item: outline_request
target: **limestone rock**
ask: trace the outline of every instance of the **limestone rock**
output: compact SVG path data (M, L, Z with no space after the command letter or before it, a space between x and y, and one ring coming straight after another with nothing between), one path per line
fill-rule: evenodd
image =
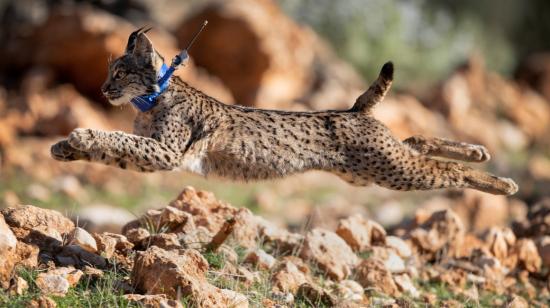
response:
M259 234L266 242L274 244L276 247L276 249L282 253L287 252L292 252L300 247L304 239L304 237L300 234L292 233L285 229L281 228L270 222L262 218L258 218L259 230Z
M307 233L300 255L302 259L315 263L333 279L337 280L341 280L346 278L350 275L352 270L358 262L358 258L344 240L335 233L327 230L316 228Z
M364 295L364 289L359 283L354 280L342 280L335 285L336 292L339 296L341 298L347 301L358 302L362 302Z
M29 303L27 307L32 308L53 308L57 307L57 305L55 301L51 298L45 295L43 295L38 298L31 301Z
M311 283L303 283L299 288L297 292L297 296L307 299L308 303L313 303L317 305L323 305L331 307L335 306L337 302L337 299L329 293L318 286Z
M231 91L236 101L243 105L274 109L290 109L289 102L296 101L305 102L314 109L330 109L347 108L350 101L354 100L361 92L362 80L349 66L338 59L326 44L311 30L297 24L289 18L279 9L273 0L231 0L210 3L195 12L179 26L176 32L181 46L185 46L204 20L209 20L209 36L202 36L194 46L194 59L197 64L221 79ZM223 59L233 59L228 62Z
M275 265L276 261L276 259L271 255L265 252L264 250L260 249L256 249L256 250L249 252L246 256L244 261L248 263L250 263L261 269L265 269L266 270L270 269Z
M400 293L396 284L395 283L391 274L384 266L384 264L381 260L374 258L371 258L364 260L357 266L355 270L356 274L356 280L365 288L373 288L378 290L388 295L393 296L398 296Z
M152 246L156 246L168 250L183 248L182 247L178 239L178 236L174 233L161 233L157 234L151 235L143 240L139 246L145 248Z
M387 247L389 247L395 249L399 256L403 258L407 258L411 256L412 255L412 251L409 245L405 241L398 237L394 236L386 236L386 243Z
M150 294L165 294L170 298L174 299L180 296L189 296L191 303L199 307L226 307L241 303L242 297L235 293L230 294L209 284L205 276L208 267L208 263L198 251L191 249L184 249L167 251L156 246L151 246L145 251L137 254L131 276L133 283L137 289Z
M81 247L77 245L66 245L62 249L55 257L58 262L63 265L71 265L80 267L83 266L88 265L100 268L104 268L107 266L107 262L105 258L94 253L91 253L85 250Z
M420 297L420 292L414 285L409 275L405 274L401 274L399 275L395 275L393 278L395 283L399 289L401 291L407 293L414 298L416 298Z
M97 244L93 236L90 234L85 230L79 227L76 227L71 234L69 244L72 244L77 245L81 247L85 250L92 253L96 253L98 249L97 248Z
M123 233L127 238L129 241L135 245L140 243L146 238L150 236L150 234L148 230L144 228L139 227L137 228L132 228L125 231L123 228Z
M163 294L148 295L134 294L127 294L123 296L123 297L130 302L134 303L138 303L144 307L157 308L183 308L183 305L179 301L175 300L169 299Z
M29 286L26 280L18 276L14 279L14 281L12 285L11 285L9 290L11 295L22 295L28 290Z
M75 269L71 267L63 267L55 269L49 270L48 272L39 274L36 280L36 284L43 294L48 295L64 296L68 292L69 288L75 286L83 275L83 272Z
M7 208L0 211L4 216L6 222L14 231L17 238L27 243L34 243L42 249L50 249L56 245L60 245L62 240L62 235L69 234L74 228L73 222L55 210L44 209L30 205L22 205L24 206L13 208Z
M374 221L365 219L362 215L358 214L341 220L336 231L339 236L344 239L349 246L356 252L363 251L372 245L377 245L384 244L386 233L382 226L375 222Z
M284 293L290 292L288 293L295 294L298 290L299 286L309 281L309 269L303 262L303 261L295 257L286 257L282 259L273 272L271 279L274 290Z
M541 257L542 261L545 266L550 267L550 236L544 236L539 239L537 244L539 253Z
M126 252L130 250L135 246L123 235L113 233L104 232L100 234L94 232L93 236L97 244L98 250L99 253L106 258L111 258L116 251Z
M538 252L537 248L533 240L529 239L519 239L516 244L515 249L517 252L519 264L525 269L529 272L534 273L539 271L541 267L542 263L542 259Z
M453 255L458 251L463 240L465 231L462 222L454 212L450 210L443 210L435 212L422 224L417 228L411 231L409 235L414 243L427 258L433 258L438 251L446 250L448 254Z
M5 222L1 214L0 215L0 289L4 289L9 287L9 283L15 263L19 260L16 254L17 240L15 236L11 230Z

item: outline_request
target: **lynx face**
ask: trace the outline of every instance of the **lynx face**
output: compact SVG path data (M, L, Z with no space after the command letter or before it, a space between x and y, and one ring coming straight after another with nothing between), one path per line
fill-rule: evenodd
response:
M109 66L109 71L107 79L101 88L102 93L109 101L113 105L118 106L127 103L134 97L152 93L159 90L157 83L157 78L158 70L163 62L163 58L155 50L150 40L140 29L130 35L126 51L124 55L114 60Z

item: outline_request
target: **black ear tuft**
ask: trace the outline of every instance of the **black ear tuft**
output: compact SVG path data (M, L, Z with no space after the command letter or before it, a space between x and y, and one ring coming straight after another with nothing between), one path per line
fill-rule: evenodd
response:
M385 63L382 68L380 74L382 77L388 80L393 80L394 67L392 61Z
M150 27L144 30L145 27L141 27L130 34L130 36L129 36L126 48L125 53L132 53L136 45L136 41L138 37L141 33L146 33L152 29L152 27Z

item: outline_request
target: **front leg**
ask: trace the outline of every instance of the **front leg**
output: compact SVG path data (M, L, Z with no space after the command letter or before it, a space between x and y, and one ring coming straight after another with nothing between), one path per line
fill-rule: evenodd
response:
M73 148L84 153L89 153L93 160L97 160L111 164L115 164L122 168L127 168L130 164L140 171L163 170L171 170L175 168L180 164L182 152L175 151L165 144L155 139L151 138L134 135L118 131L112 132L108 132L91 129L79 129L74 130L69 136L67 142Z

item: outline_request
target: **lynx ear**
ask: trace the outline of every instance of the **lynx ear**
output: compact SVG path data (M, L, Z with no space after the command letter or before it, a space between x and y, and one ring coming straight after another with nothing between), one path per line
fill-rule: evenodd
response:
M137 39L140 34L142 33L146 33L153 28L149 28L144 30L144 27L141 27L130 34L125 51L126 54L132 53L134 51L136 44Z

